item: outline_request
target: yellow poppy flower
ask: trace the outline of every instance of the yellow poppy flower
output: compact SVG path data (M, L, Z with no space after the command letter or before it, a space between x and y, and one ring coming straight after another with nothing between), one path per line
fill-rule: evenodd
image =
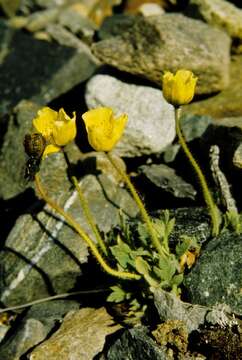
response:
M46 139L47 145L44 151L43 158L52 153L60 151L62 146L64 146L75 138L76 134L76 116L74 112L72 119L66 114L63 108L62 108L57 112L48 107L44 107L37 112L37 117L33 119L33 125L38 132Z
M85 125L87 132L89 144L97 151L110 151L114 147L121 137L123 133L128 117L126 114L123 114L117 118L114 118L112 109L107 107L101 107L88 111L82 115Z
M163 76L163 95L167 102L171 104L176 107L182 105L187 104L191 102L194 96L197 79L191 71L187 70L178 70L175 75L170 72L166 72Z

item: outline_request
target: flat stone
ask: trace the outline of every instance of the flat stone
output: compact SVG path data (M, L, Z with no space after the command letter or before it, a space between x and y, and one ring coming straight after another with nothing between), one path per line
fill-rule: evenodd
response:
M27 99L45 104L65 93L91 76L97 67L93 55L86 51L56 44L38 40L23 32L9 27L2 21L0 21L0 96L1 100L0 109L0 115L8 113L10 109L23 99Z
M241 253L242 247L241 242L242 236L234 233L224 232L216 238L209 242L198 259L195 265L190 272L185 278L184 283L186 290L186 295L190 302L206 306L209 306L217 304L227 304L231 309L240 316L242 313L241 283L242 282L241 261Z
M27 157L24 151L23 141L26 134L31 132L32 126L32 120L36 115L41 106L30 101L23 101L17 106L9 117L7 126L7 131L3 139L3 143L0 154L0 197L5 200L9 199L23 192L23 191L31 185L24 180L25 166L27 159Z
M60 12L60 9L56 7L45 10L37 11L33 13L29 16L27 20L27 25L26 23L25 28L29 31L33 32L41 30L45 28L49 23L54 22L56 21Z
M56 326L57 322L61 321L66 313L72 310L77 310L79 306L78 302L69 300L60 300L56 301L52 301L32 306L21 320L11 326L11 335L0 346L0 358L6 360L17 360L29 350L44 340L51 330Z
M231 37L242 40L242 10L237 7L229 2L224 0L191 0L188 5L192 7L192 11L194 12L194 7L198 11L199 15L208 23L221 29L226 31Z
M147 86L143 86L126 83L108 75L96 75L87 82L86 95L86 101L89 109L101 106L105 106L113 108L116 115L123 113L128 113L128 122L124 134L113 151L120 156L132 157L139 156L161 152L166 146L172 142L175 136L175 127L174 110L172 106L165 101L160 90Z
M232 317L228 307L217 306L213 307L213 308L185 302L181 301L179 297L174 294L158 289L153 288L152 291L154 295L154 301L161 321L163 322L171 320L181 320L186 327L189 334L190 333L195 330L198 330L200 326L209 323L214 325L218 325L222 327L231 326L236 324L236 320Z
M163 360L167 359L167 355L165 349L157 344L147 333L148 332L146 328L140 326L125 330L121 335L111 346L107 353L106 358L107 360L126 359L139 359L142 353L142 360L147 360L151 359L156 360Z
M230 80L229 84L226 89L222 90L221 92L203 100L197 101L183 107L183 111L199 115L207 115L217 119L223 118L238 117L242 117L242 104L241 100L242 88L242 55L234 55L231 62L230 67Z
M164 164L153 164L149 165L143 165L138 168L139 172L145 175L150 181L152 183L158 187L162 188L165 191L170 193L174 196L180 198L186 198L195 199L196 191L191 184L187 183L181 177L176 174L175 170Z
M86 263L88 254L87 245L57 214L52 212L47 205L43 210L37 214L20 216L6 241L5 245L0 254L1 269L0 288L0 299L7 306L17 305L57 293L68 292L75 284L77 279L81 274L82 263ZM81 180L80 185L90 208L92 214L101 232L107 232L120 223L120 216L119 209L122 208L129 217L135 217L138 211L134 201L126 190L120 187L103 173L98 176L88 175ZM52 176L49 169L47 175L45 167L40 172L43 178L43 185L50 197L72 216L90 237L97 242L86 220L76 191L70 190L70 184L65 174L65 163L60 153L46 159L52 166ZM58 171L54 164L63 171L57 175ZM58 177L61 181L55 181Z
M228 85L229 81L230 45L230 39L228 35L222 31L200 21L191 19L180 14L166 14L158 16L151 16L146 18L138 17L134 17L133 26L129 26L127 30L114 37L93 44L92 48L94 53L103 63L111 65L121 70L144 77L162 86L162 74L165 70L169 70L173 72L181 68L187 68L195 73L199 79L196 89L197 94L209 94L223 89Z
M77 3L73 5L71 5L67 8L66 8L61 12L58 20L59 24L71 30L72 33L80 35L79 36L79 38L84 39L87 41L91 41L94 35L96 28L95 24L87 17L84 16L81 12L82 11L78 11Z
M53 360L66 359L79 360L84 359L89 360L94 359L95 356L102 351L105 341L106 336L115 332L121 328L121 326L114 323L112 317L108 314L104 308L97 309L85 308L78 311L73 311L67 314L60 328L46 341L33 350L30 356L30 360L41 360L46 359Z
M237 167L241 169L242 169L242 142L237 148L234 154L233 159L233 164Z

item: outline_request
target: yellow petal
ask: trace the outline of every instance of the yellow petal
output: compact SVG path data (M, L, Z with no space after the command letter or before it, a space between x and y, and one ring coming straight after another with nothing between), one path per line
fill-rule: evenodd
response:
M110 119L111 119L113 115L113 111L111 108L105 107L98 107L100 108L93 109L86 112L82 115L86 128L91 128L97 126L100 128L104 128L104 130L106 126L107 128L107 124L110 124Z
M76 128L76 115L77 114L73 113L73 117L71 118L65 113L64 109L60 109L58 115L57 119L54 124L53 131L53 135L54 143L59 146L64 146L68 143L72 141L76 136L77 131Z
M163 79L163 95L166 100L174 106L178 106L190 103L194 96L197 79L191 71L187 70L178 70L175 75L170 72L165 72Z
M114 147L121 137L124 131L126 124L128 120L128 118L127 114L123 114L116 119L115 118L113 129L113 147Z
M57 118L57 112L48 107L44 107L37 112L37 117L33 119L33 125L38 132L42 134L42 136L46 138L47 140L51 135L53 130L53 126L55 121Z
M47 157L50 154L55 153L60 151L61 149L60 147L52 144L48 145L47 145L43 153L42 157L43 159Z
M101 108L94 109L87 112L82 115L86 128L88 136L88 140L91 146L97 151L110 151L114 147L121 137L125 127L128 117L124 114L116 119L113 116L113 112L111 108L103 107L99 107Z

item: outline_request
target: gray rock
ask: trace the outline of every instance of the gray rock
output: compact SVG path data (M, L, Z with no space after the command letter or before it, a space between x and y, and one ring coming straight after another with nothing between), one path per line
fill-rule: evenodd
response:
M145 175L151 182L157 186L179 198L186 198L195 199L196 191L192 185L183 180L180 176L176 175L175 170L164 164L152 164L150 165L143 165L138 168L139 172Z
M89 108L94 108L100 106L107 106L113 108L116 115L123 113L127 113L129 118L124 134L114 150L114 152L121 156L132 157L139 156L161 152L166 146L172 142L175 136L175 124L173 107L165 101L160 90L151 87L128 84L108 75L96 75L87 82L86 95L86 101Z
M187 142L197 139L201 138L206 131L210 124L211 126L214 120L210 117L205 115L205 116L189 114L183 114L181 118L181 128Z
M28 20L26 26L25 26L27 30L33 32L41 30L45 28L49 23L54 22L57 20L60 11L57 7L49 9L35 12L30 15L27 20Z
M133 15L116 14L112 16L110 16L105 18L98 32L98 35L101 40L104 40L114 36L120 35L121 33L126 31L133 26L135 20L135 16Z
M18 322L16 328L13 324L11 331L11 336L7 338L5 342L0 345L0 356L2 360L17 360L30 349L42 342L57 323L62 321L63 318L66 313L72 310L77 310L79 306L78 302L67 300L58 300L32 306L25 316Z
M37 104L29 101L23 101L15 108L8 121L8 129L4 137L3 145L1 149L0 158L0 197L5 200L12 198L25 190L29 186L24 179L25 165L27 158L24 152L23 140L26 134L31 132L32 126L32 120L41 106Z
M85 17L73 7L69 6L71 7L65 9L61 12L58 20L59 24L69 29L72 33L77 34L80 38L89 42L91 42L92 39L94 35L96 28L95 24L90 20L86 17Z
M41 7L46 8L50 8L52 7L64 5L68 3L70 1L68 0L35 0L36 4L40 6Z
M208 116L195 115L187 113L183 114L180 121L182 131L185 138L187 142L197 139L200 139L206 131L209 126L213 123L213 119ZM168 163L174 161L174 160L180 149L180 144L178 143L177 143L169 145L165 150L164 153L164 161Z
M46 34L50 35L52 39L53 39L63 46L75 48L81 53L83 52L89 55L93 62L97 64L98 62L91 52L89 47L87 45L71 32L61 25L59 24L49 24L46 28Z
M242 86L242 55L236 55L231 58L230 71L230 82L227 88L219 93L213 95L213 96L193 102L183 107L183 112L191 113L197 115L206 115L218 120L218 122L223 118L229 118L242 117L242 104L241 100Z
M19 328L18 334L16 339L11 339L4 344L0 349L0 353L1 359L6 360L18 360L22 354L23 354L33 346L37 345L39 343L44 340L47 335L47 333L43 325L40 321L33 319L29 319L25 322L24 326Z
M231 315L231 311L225 307L220 307L218 306L213 308L185 302L181 301L177 296L171 293L164 291L160 289L152 289L154 296L154 302L158 312L161 321L164 322L168 320L182 320L189 333L195 330L198 330L199 326L208 323L215 325L216 324L222 327L230 326L237 323L235 319Z
M78 84L86 80L97 69L97 64L94 60L94 56L87 51L82 50L37 40L22 31L18 31L8 27L0 20L0 41L1 45L0 54L0 96L1 100L0 109L0 115L8 113L10 109L23 99L30 99L44 105L47 103L68 91Z
M188 208L184 207L185 208L170 209L170 216L176 218L174 229L170 236L169 241L174 243L172 244L177 244L177 243L182 235L186 235L189 237L195 237L197 241L200 245L207 241L209 237L211 232L211 228L209 222L209 217L206 208L192 207Z
M5 247L0 254L1 269L0 290L1 301L7 306L19 304L47 296L52 293L59 293L66 292L73 287L77 279L81 274L81 265L87 261L88 252L86 243L64 222L46 206L44 210L34 216L28 215L21 216L7 238ZM119 223L119 208L123 208L126 214L133 217L137 214L137 208L128 192L120 187L103 173L97 176L87 175L81 180L80 184L93 216L100 230L106 232ZM65 175L65 164L61 154L56 154L46 159L52 166L52 172L43 166L41 171L43 186L48 192L49 196L53 199L79 223L95 242L92 232L87 223L84 215L76 191L70 190L70 185ZM61 169L62 174L58 172L57 168Z
M241 252L242 248L241 243L242 236L237 235L233 233L225 232L218 237L210 241L202 253L196 264L185 278L184 283L188 299L193 303L209 306L219 303L228 305L232 310L240 315L242 314L242 300L240 292L241 290L242 277L241 264Z
M125 330L118 340L113 343L105 356L105 359L110 360L114 360L118 359L122 360L127 359L134 360L141 359L141 355L143 360L151 360L149 359L158 360L163 360L167 359L167 355L164 348L156 344L154 340L147 335L147 329L144 327L136 327L134 328Z
M144 3L139 7L138 12L139 13L143 15L145 17L157 15L163 15L165 12L164 8L158 4L152 3Z
M242 142L237 148L234 154L233 159L233 164L237 167L241 169L242 169Z
M214 1L206 0L191 0L189 4L192 8L194 14L194 7L201 17L208 23L214 26L216 26L224 30L232 37L238 39L242 39L242 10L227 1L223 0L212 0Z
M153 16L146 18L135 17L133 26L126 31L117 36L101 41L93 45L93 52L103 62L130 73L139 75L155 82L161 86L162 82L162 75L163 71L168 70L175 71L181 68L187 68L195 73L199 80L196 90L198 94L207 94L224 89L228 85L229 81L230 45L230 39L227 34L200 21L191 19L179 14L166 14L159 16Z

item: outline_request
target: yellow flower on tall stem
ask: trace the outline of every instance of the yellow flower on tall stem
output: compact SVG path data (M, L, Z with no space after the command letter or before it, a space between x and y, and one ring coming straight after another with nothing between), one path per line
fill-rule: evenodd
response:
M60 151L66 145L74 139L76 135L76 117L74 112L72 119L65 113L64 109L61 109L57 112L48 107L45 107L38 111L37 116L33 121L34 128L41 134L48 144L45 149L43 156L44 157L51 153ZM111 275L124 279L136 280L140 280L140 274L132 273L125 271L121 271L111 268L100 253L96 245L79 224L74 220L72 216L65 211L60 206L50 199L48 195L43 189L38 172L35 175L35 184L39 194L51 208L61 215L66 221L80 236L90 248L93 254L103 269ZM76 178L72 174L71 179L78 193L84 213L90 226L94 233L101 249L104 254L107 255L106 247L97 228L86 201ZM70 163L66 153L63 151L66 160L69 167Z
M174 74L168 71L164 73L163 78L163 95L167 102L171 104L176 107L182 105L187 104L191 102L194 96L195 91L195 87L198 79L191 71L187 70L179 70Z
M134 186L127 175L114 159L109 152L112 150L121 137L128 119L127 115L123 114L117 118L114 117L112 109L107 107L101 107L86 112L82 116L85 124L90 145L97 151L104 151L114 167L124 180L130 191L136 203L140 210L141 214L149 232L154 246L161 256L165 257L166 255L162 246L156 234L149 216L142 201L139 196Z
M36 130L45 138L47 145L45 149L43 154L43 158L47 156L51 153L60 151L62 147L66 145L73 140L76 136L77 131L76 128L76 116L74 112L72 118L68 116L62 107L58 112L48 107L44 107L37 112L37 117L33 119L33 125Z
M92 147L97 151L111 151L120 139L123 133L126 124L129 117L125 114L120 115L119 117L115 118L112 109L107 107L98 107L100 108L93 109L86 112L82 115L86 128L89 142Z
M211 219L212 225L212 235L216 236L219 232L220 222L220 216L219 211L215 203L208 187L206 179L199 165L193 156L189 148L186 143L185 139L182 133L180 125L181 109L181 105L187 104L191 102L194 96L197 79L191 71L187 70L178 70L175 75L170 72L166 72L163 76L163 95L166 100L175 107L175 112L176 132L181 146L185 154L188 158L196 173L200 182L206 204L207 204Z

